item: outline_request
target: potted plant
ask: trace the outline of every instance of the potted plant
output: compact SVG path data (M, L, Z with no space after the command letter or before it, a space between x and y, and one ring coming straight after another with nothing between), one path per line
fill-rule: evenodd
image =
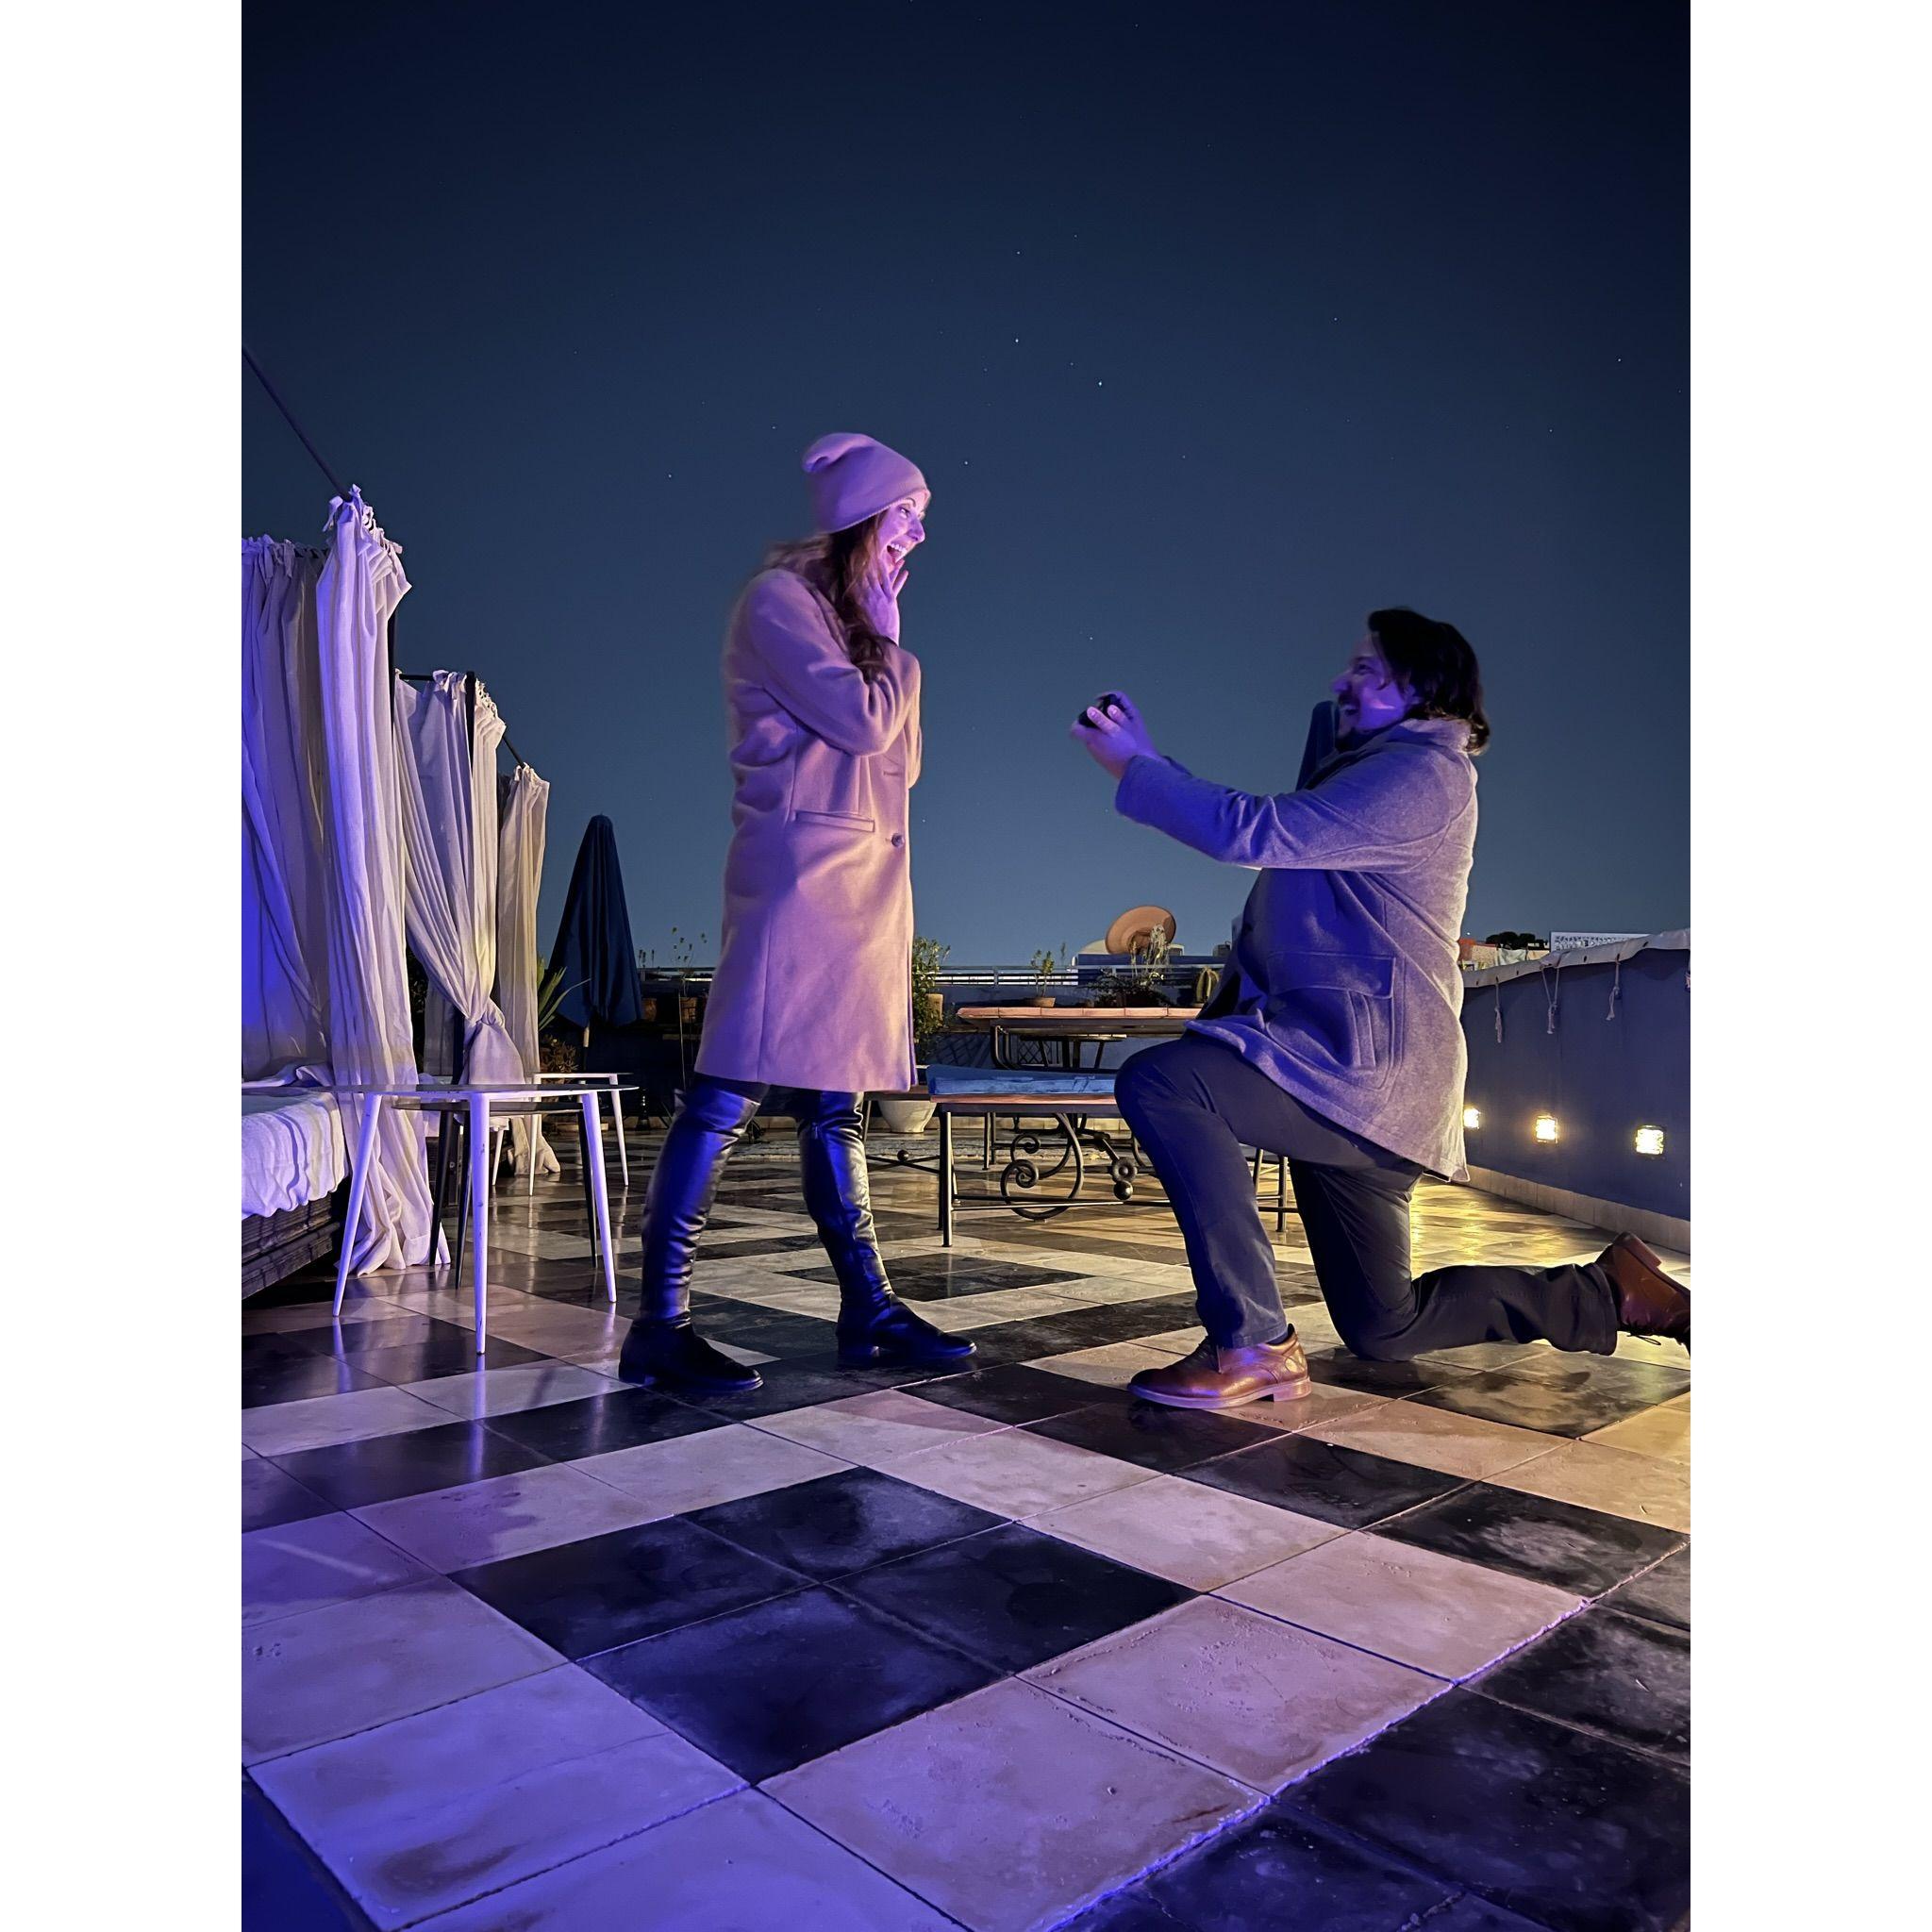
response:
M646 1023L655 1023L658 1017L658 999L656 995L643 992L641 988L653 977L655 966L655 953L640 947L637 961L641 989L640 997L640 1019Z
M1030 963L1035 984L1043 990L1051 986L1071 961L1071 952L1064 941L1058 955L1051 948L1035 951ZM1036 1007L1050 1008L1056 1004L1055 995L1050 991L1043 991L1031 998L1028 1003Z
M1126 967L1110 969L1096 982L1095 1005L1121 1007L1165 1007L1172 1004L1167 984L1172 958L1177 950L1176 942L1155 933L1150 935L1129 954Z
M674 926L672 930L674 958L676 963L673 973L679 989L677 1002L680 1027L697 1023L699 1015L699 998L695 993L687 991L692 971L693 948L691 939ZM707 944L708 936L702 933L697 936L697 945Z
M939 971L951 949L929 938L914 937L910 963L910 1003L915 1059L922 1076L926 1045L944 1026L944 997L939 982ZM927 1095L874 1096L886 1130L897 1134L923 1134L930 1124L935 1105Z

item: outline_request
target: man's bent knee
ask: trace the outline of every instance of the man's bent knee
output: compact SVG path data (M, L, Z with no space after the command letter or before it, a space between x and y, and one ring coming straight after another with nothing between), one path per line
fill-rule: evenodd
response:
M1409 1324L1382 1319L1374 1314L1342 1317L1330 1310L1331 1317L1345 1348L1352 1354L1366 1360L1388 1362L1408 1360L1420 1352L1409 1333Z

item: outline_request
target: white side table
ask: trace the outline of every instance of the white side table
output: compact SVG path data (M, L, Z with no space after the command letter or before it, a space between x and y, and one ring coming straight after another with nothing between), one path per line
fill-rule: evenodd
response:
M597 1075L587 1081L573 1076L523 1084L487 1083L439 1085L418 1083L335 1085L335 1095L364 1101L333 1305L339 1317L346 1289L352 1245L365 1197L378 1123L384 1106L413 1111L467 1112L468 1124L475 1348L479 1356L486 1347L491 1117L555 1109L559 1101L580 1101L596 1221L596 1232L608 1299L614 1306L618 1297L604 1161L599 1101L612 1076Z
M629 1183L627 1154L625 1142L620 1093L626 1077L619 1074L591 1073L587 1074L539 1073L537 1079L541 1084L574 1083L585 1086L599 1085L608 1093L612 1125L619 1156L621 1179L627 1190ZM534 1193L535 1164L532 1160L525 1192Z

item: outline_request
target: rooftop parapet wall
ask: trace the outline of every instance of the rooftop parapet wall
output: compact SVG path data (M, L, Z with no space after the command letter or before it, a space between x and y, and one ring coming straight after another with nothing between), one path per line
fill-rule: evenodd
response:
M1661 1239L1687 1239L1690 1214L1690 934L1685 930L1465 975L1462 1022L1470 1058L1465 1100L1480 1113L1480 1125L1466 1130L1467 1160L1479 1185L1494 1174L1573 1199L1563 1211L1602 1221L1605 1208L1624 1208L1674 1224L1656 1230ZM1661 1130L1661 1154L1638 1152L1640 1128ZM1537 1140L1539 1115L1556 1121L1556 1141ZM1524 1194L1541 1206L1558 1205L1542 1194Z

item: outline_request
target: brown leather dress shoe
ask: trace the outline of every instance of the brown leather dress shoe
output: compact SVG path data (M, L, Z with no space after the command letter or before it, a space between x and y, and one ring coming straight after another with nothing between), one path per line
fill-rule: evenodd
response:
M1599 1263L1607 1273L1618 1297L1620 1325L1632 1335L1659 1337L1679 1341L1688 1351L1690 1345L1690 1293L1666 1274L1658 1257L1636 1237L1623 1233L1601 1254Z
M1191 1354L1170 1366L1141 1372L1128 1384L1130 1393L1157 1403L1189 1408L1216 1410L1231 1408L1262 1400L1291 1400L1308 1396L1312 1387L1303 1348L1292 1330L1281 1344L1219 1349L1206 1338Z

